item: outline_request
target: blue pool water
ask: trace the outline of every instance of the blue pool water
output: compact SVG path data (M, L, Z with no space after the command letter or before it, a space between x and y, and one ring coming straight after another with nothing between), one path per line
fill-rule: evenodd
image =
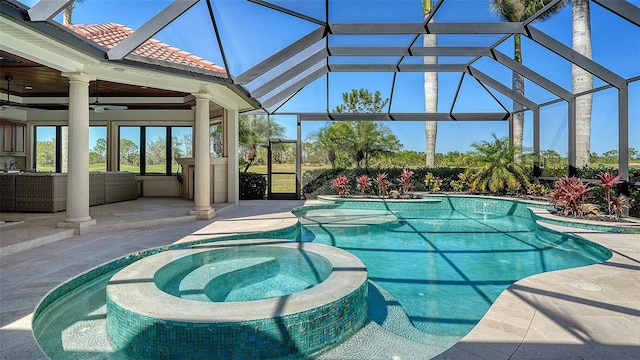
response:
M198 253L174 260L157 271L153 277L158 288L174 296L195 301L218 302L251 301L287 295L310 288L325 280L331 272L331 264L320 256L292 249L261 247L261 248L246 247L211 251Z
M537 273L594 264L608 259L611 254L607 249L579 238L547 230L535 223L526 205L513 202L451 197L419 203L409 201L368 203L346 202L341 205L327 205L303 208L294 212L303 226L298 230L286 230L255 234L255 238L275 238L327 244L339 247L358 256L367 267L369 278L375 285L369 288L369 318L390 330L413 341L444 348L451 346L472 329L503 290L515 281ZM112 274L142 257L189 245L181 244L145 251L117 259L70 280L45 298L34 315L34 335L45 353L53 359L128 359L111 342L106 331L105 289ZM401 308L407 319L389 326L391 314L397 315L397 308ZM273 290L272 283L261 288ZM277 283L291 280L271 279Z
M477 211L473 208L465 210L375 211L338 207L336 208L301 211L297 214L304 225L303 240L333 245L348 251L359 257L367 267L370 279L392 295L400 304L413 326L425 333L424 342L446 347L452 345L469 332L504 289L518 280L538 273L599 263L610 256L605 249L592 246L576 238L538 228L534 221L529 218ZM395 220L388 220L391 214L396 216Z

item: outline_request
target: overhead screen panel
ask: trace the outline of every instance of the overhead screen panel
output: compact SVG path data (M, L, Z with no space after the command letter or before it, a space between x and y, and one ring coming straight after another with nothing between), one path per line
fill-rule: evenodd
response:
M325 75L317 79L297 93L288 101L284 105L278 109L278 112L283 113L297 113L312 112L327 113L327 81L326 79L327 75Z
M225 64L214 29L206 2L200 1L175 20L170 23L158 33L153 36L153 38L166 44L187 52L198 58L189 58L203 65L198 65L206 69L213 67L204 65L210 62L220 67L223 71L219 76L226 76L225 68ZM198 36L183 36L189 33L198 34ZM146 45L139 46L140 51L144 51ZM171 66L172 62L167 62L166 65Z
M391 90L393 79L393 73L374 73L361 72L357 73L329 73L330 90L329 95L329 112L333 111L337 106L343 104L343 94L348 93L355 89L367 89L372 95L379 91L383 99L389 99L391 94ZM388 104L384 111L388 112Z
M220 66L229 65L228 73L240 84L245 85L251 95L270 104L270 108L292 109L297 98L314 97L313 109L331 110L342 102L341 94L355 88L365 88L373 92L379 90L392 101L392 112L424 112L424 94L411 103L404 100L423 87L423 75L419 65L424 64L425 47L420 29L425 15L419 0L404 0L365 2L358 0L250 0L246 1L200 1L152 37ZM489 57L488 49L497 44L497 50L506 56L513 57L514 36L501 34L450 34L438 33L436 45L449 55L439 55L439 111L450 111L462 73L468 64L481 71L506 88L511 88L512 69ZM592 23L593 60L609 71L626 78L640 75L640 52L640 27L591 1ZM124 12L120 0L104 0L96 2L76 2L74 14L74 23L94 23L119 22L136 30L171 4L174 0L131 1ZM571 62L523 34L521 38L523 66L564 91L571 92ZM466 0L434 1L434 23L441 25L438 29L446 32L452 23L491 23L508 26L488 1ZM546 19L529 25L570 49L572 44L571 7L570 3ZM460 111L464 99L473 102L473 98L482 97L481 107L468 111L500 110L493 105L500 103L509 104L513 101L500 92L488 87L493 97L472 78L467 77L460 90L455 110ZM410 29L417 29L416 34L374 35L338 35L323 32L322 23L326 21L337 29L351 29L347 24L363 25L354 32L377 31L391 28L397 23L411 24ZM559 96L535 81L525 79L525 96L536 104L555 100ZM306 36L315 40L293 50L289 49ZM294 85L306 79L308 89L295 89ZM606 81L595 76L594 87L607 85ZM610 38L626 38L625 47ZM321 72L324 65L331 72L328 77ZM640 0L630 0L628 4L639 6ZM219 29L220 44L216 38L215 26ZM330 81L327 107L327 77ZM275 53L280 59L271 61ZM320 92L324 98L317 102Z
M464 0L445 0L438 10L435 17L435 22L476 22L480 23L485 22L496 22L501 21L496 12L491 9L490 5L490 1Z
M566 90L571 90L571 63L558 55L526 37L527 36L521 36L522 56L522 64L552 81ZM514 44L512 39L502 43L497 49L504 54L513 56L514 50Z
M323 21L326 21L325 0L306 0L302 1L298 0L269 0L268 2L274 5L288 9L300 14ZM259 4L261 1L253 1Z
M371 2L367 1L352 0L334 1L329 0L329 23L383 23L406 22L423 22L423 13L421 5L421 1L409 0L381 1L376 1L375 6L371 6Z
M101 1L91 1L75 2L72 17L72 24L103 24L112 22L132 28L136 29L142 26L154 16L159 13L173 2L173 0L143 1L131 1L127 3L127 11L123 11L122 1L118 0L103 0ZM63 22L63 14L62 12L53 19L62 24ZM32 6L38 1L22 1L28 6Z
M591 18L591 33L592 59L596 62L620 76L628 78L640 75L640 66L629 66L633 64L640 64L640 27L637 26L606 9L594 2L590 2ZM544 32L568 47L572 47L572 22L571 5L568 5L561 11L543 22L534 23L535 28ZM600 79L594 78L594 86L598 87L607 84ZM620 42L611 39L625 39L625 46L620 46ZM640 6L637 1L635 6Z
M491 58L484 57L475 62L473 66L479 69L505 86L512 87L514 71ZM532 82L525 77L525 96L538 104L543 103L557 99L558 97L543 88ZM511 104L511 100L509 99L503 104ZM498 97L502 98L503 95L499 94Z
M287 58L279 64L265 72L254 80L246 84L246 86L252 94L259 97L264 95L264 93L272 90L289 79L298 75L316 64L325 60L327 56L325 48L325 41L322 39L299 52Z
M303 20L250 2L240 1L212 1L215 19L220 32L222 46L229 59L230 74L237 76L246 71L318 28L318 25ZM236 19L230 22L229 19Z
M487 89L483 88L475 79L470 76L465 76L459 91L453 110L453 112L507 112L492 96Z

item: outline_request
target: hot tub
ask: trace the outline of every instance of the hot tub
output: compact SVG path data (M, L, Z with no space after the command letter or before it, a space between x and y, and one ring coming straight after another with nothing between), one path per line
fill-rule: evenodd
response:
M331 272L332 267L329 261L311 251L304 251L300 249L276 246L236 246L222 249L216 249L199 252L179 258L160 268L154 276L154 281L160 289L172 295L185 299L200 301L224 302L257 300L287 295L313 287L325 280Z
M362 327L367 318L367 271L362 262L356 257L340 249L320 244L267 240L217 242L204 248L167 251L144 258L132 264L114 275L107 286L107 331L114 344L134 358L170 358L191 359L214 358L293 358L306 356L345 339ZM294 289L290 287L293 278L302 285ZM249 299L246 294L260 294ZM268 293L274 291L283 294Z

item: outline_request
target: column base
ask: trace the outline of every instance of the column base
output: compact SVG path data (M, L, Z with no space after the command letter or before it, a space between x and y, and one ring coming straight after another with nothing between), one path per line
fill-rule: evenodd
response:
M190 215L196 215L196 220L207 220L211 219L215 217L215 213L213 208L208 208L210 209L201 209L203 210L198 209L194 209L190 211Z
M93 232L95 230L96 220L89 218L89 220L78 222L68 222L66 221L58 223L58 228L67 228L74 229L74 235L81 235Z

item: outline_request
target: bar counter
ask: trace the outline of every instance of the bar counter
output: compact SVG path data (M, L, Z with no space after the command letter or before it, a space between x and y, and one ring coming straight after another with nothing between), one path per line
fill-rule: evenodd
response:
M42 173L21 172L17 173L0 173L0 212L57 212L66 210L67 188L67 173ZM91 172L90 177L90 206L99 205L135 199L138 197L139 187L134 174L127 172Z

